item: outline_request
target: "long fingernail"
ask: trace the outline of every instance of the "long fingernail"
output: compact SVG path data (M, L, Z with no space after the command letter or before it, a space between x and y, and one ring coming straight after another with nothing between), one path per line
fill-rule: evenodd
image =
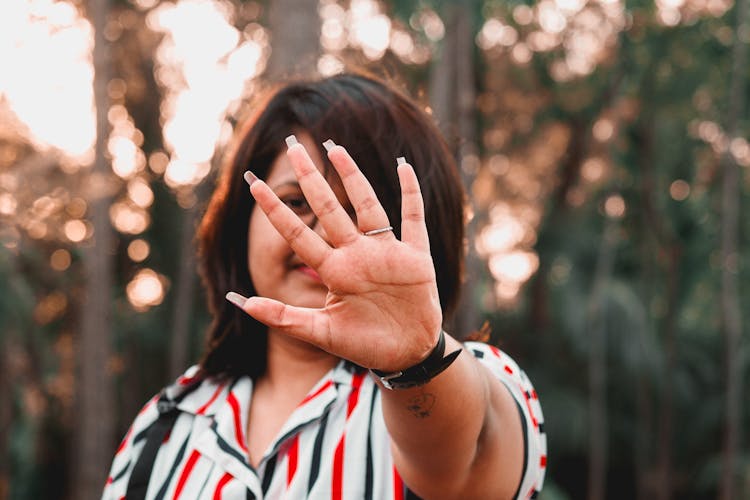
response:
M252 172L248 170L248 171L245 172L243 176L245 180L250 187L253 183L258 180L257 176Z
M228 292L225 297L229 302L240 308L242 308L248 299L240 294L235 292Z
M397 165L401 165L406 163L406 161L405 157L398 157L397 160Z
M322 143L327 152L330 152L336 145L334 141L330 139L329 139Z
M298 143L296 136L293 134L288 136L285 140L288 148L290 148Z

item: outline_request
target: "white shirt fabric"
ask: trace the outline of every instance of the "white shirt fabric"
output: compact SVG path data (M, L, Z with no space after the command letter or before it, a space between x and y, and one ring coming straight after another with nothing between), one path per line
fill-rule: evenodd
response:
M197 380L196 365L165 390L168 398L176 402L180 413L171 431L160 447L150 476L146 499L174 499L360 499L397 500L417 498L402 481L391 458L390 439L382 413L380 388L366 372L342 361L318 382L285 423L256 468L248 464L245 432L253 388L252 380L247 376L231 381ZM542 412L536 392L526 376L511 358L495 347L476 342L466 342L463 346L509 388L521 411L525 445L524 471L517 498L534 498L541 489L546 468L546 441ZM102 500L120 500L124 498L131 472L146 441L147 431L159 416L156 396L143 407L117 450L103 494Z

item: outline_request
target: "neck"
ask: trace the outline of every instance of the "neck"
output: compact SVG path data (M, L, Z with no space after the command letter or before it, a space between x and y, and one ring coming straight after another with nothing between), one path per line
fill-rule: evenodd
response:
M270 388L280 388L289 393L301 393L301 398L330 370L338 363L339 358L312 345L269 328L268 335L267 366L266 371L261 377L258 382L266 385Z

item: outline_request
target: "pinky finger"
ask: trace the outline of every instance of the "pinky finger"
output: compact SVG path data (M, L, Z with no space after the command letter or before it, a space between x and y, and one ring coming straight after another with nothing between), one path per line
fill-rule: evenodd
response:
M425 222L424 205L419 183L414 170L410 164L404 162L398 165L398 174L401 187L402 203L402 227L401 231L402 241L429 253L430 250L429 238Z

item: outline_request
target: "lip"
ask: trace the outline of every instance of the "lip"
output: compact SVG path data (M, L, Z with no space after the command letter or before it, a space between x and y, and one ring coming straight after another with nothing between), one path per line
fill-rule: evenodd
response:
M295 267L295 270L300 272L305 275L317 282L322 282L320 275L313 269L306 265L302 265Z

